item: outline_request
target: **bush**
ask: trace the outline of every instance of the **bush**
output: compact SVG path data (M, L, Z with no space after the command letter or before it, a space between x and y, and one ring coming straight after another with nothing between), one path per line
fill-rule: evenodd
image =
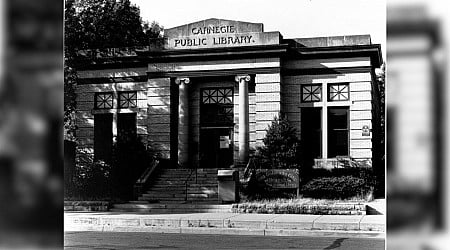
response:
M304 197L318 198L335 199L346 199L350 198L371 199L370 196L373 190L373 186L372 183L362 176L358 177L357 176L345 175L347 176L324 177L320 177L312 180L303 186L301 190Z
M151 149L147 148L139 136L131 133L129 134L123 133L123 136L117 138L117 142L113 146L112 165L113 167L111 172L113 196L116 198L123 200L129 200L133 198L133 187L136 181L142 174L152 161L154 153Z
M255 157L255 163L261 168L271 169L274 168L286 169L291 168L299 168L299 141L296 135L296 129L290 125L286 118L279 119L275 117L268 129L265 138L263 139L264 145L257 150Z
M112 163L108 164L102 161L93 162L92 158L87 157L86 162L78 162L71 176L66 176L65 191L65 198L69 200L129 200L133 198L133 186L138 179L151 162L155 152L145 146L140 137L133 135L124 134L123 136L118 138L116 143L113 146L112 159Z
M78 164L75 169L75 172L71 180L70 185L67 185L65 189L65 197L76 200L92 200L111 199L111 166L101 161L97 161L89 163L82 164Z
M258 200L265 199L286 198L292 198L296 197L296 189L273 189L263 181L260 181L256 178L251 178L246 186L241 188L242 196L247 197L243 200Z

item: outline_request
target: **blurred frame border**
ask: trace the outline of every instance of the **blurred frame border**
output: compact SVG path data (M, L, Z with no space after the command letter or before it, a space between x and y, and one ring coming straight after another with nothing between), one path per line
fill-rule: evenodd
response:
M448 125L448 95L449 97L447 60L448 32L448 15L430 14L429 9L445 8L445 3L431 2L394 4L388 1L387 28L387 143L387 249L448 249L449 213L449 198L448 143L449 134L446 129Z

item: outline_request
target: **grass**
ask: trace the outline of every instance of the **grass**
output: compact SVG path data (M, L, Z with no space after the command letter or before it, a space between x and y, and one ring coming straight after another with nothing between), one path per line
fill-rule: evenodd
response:
M293 198L289 199L285 198L278 198L276 199L265 199L261 200L249 201L241 203L239 204L256 205L265 205L269 204L274 205L330 205L338 203L361 203L365 200L356 198L352 199L340 200L322 199L306 198Z
M328 199L298 198L293 198L291 199L269 199L245 202L237 204L233 204L232 212L245 213L257 213L280 214L340 214L344 215L357 214L363 214L365 210L364 200L360 199L332 200Z

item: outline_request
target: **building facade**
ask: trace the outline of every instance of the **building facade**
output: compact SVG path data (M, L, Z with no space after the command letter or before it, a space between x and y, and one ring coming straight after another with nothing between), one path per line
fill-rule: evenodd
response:
M138 135L148 147L158 151L163 157L186 168L228 168L233 165L245 165L258 146L262 145L268 127L275 117L284 116L296 128L303 147L303 164L313 165L317 159L330 159L340 156L349 156L357 160L372 160L382 153L378 151L380 122L379 90L375 80L375 69L380 67L382 60L380 45L371 43L370 35L285 39L278 31L264 32L263 24L217 19L209 19L164 30L164 39L157 39L144 47L125 50L82 51L76 63L79 80L77 91L77 160L110 160L113 142L123 134Z

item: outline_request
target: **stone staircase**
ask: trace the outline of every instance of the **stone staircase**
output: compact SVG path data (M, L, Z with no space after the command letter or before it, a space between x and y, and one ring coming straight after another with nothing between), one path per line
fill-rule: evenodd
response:
M231 206L225 205L219 205L218 198L217 169L197 169L197 174L189 169L165 169L158 172L153 178L149 189L140 196L137 200L122 204L114 204L110 211L125 212L167 213L186 212L227 212L231 211ZM187 194L186 191L186 179L187 181Z

